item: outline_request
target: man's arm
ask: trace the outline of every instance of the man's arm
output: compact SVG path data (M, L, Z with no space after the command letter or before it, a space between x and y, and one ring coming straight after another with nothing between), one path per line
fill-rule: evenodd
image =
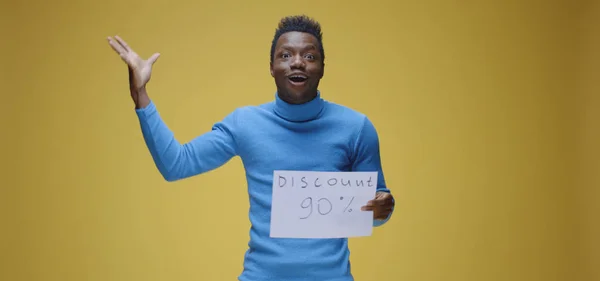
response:
M376 171L378 172L378 181L376 190L378 194L376 198L387 198L388 202L380 208L390 209L388 210L381 210L385 213L390 212L385 218L375 219L373 225L377 227L383 225L390 219L393 212L394 202L390 189L387 187L381 163L379 139L376 129L370 120L366 117L364 117L363 125L357 136L354 148L354 156L352 170L355 171L367 171L371 172Z
M211 130L195 138L189 142L181 144L175 137L173 133L166 125L161 118L155 104L151 100L146 107L136 108L135 110L138 117L145 142L156 165L162 176L168 181L174 181L207 172L217 168L224 164L237 154L236 149L236 143L233 135L236 119L236 111L226 117L221 121L215 124Z
M184 144L179 143L160 117L155 105L150 99L146 90L146 85L150 79L153 65L159 57L160 53L155 53L149 58L144 60L119 36L106 38L111 47L127 65L128 69L130 94L135 104L135 108L146 144L160 173L168 181L174 181L209 171L222 165L236 155L236 146L232 131L234 130L236 121L235 112L213 126L212 130L201 135L189 142Z

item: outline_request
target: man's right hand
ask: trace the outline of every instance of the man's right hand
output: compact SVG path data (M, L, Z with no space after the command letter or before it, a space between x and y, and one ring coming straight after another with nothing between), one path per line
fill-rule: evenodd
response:
M129 79L131 95L136 105L136 108L144 108L149 102L145 87L149 81L151 76L152 67L160 55L159 53L155 53L148 60L143 60L137 53L133 51L125 41L118 36L113 37L108 37L108 41L110 45L121 58L128 66L129 72Z

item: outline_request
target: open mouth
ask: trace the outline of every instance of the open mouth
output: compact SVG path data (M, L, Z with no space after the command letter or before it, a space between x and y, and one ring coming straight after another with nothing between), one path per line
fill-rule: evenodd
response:
M307 77L302 75L292 75L287 78L294 84L301 84L307 81Z

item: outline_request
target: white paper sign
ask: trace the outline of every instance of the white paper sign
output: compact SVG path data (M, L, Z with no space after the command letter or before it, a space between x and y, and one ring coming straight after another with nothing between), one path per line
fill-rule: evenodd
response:
M303 171L275 171L273 181L270 237L283 238L342 238L362 236L371 236L373 226L373 211L362 211L361 207L366 205L368 201L374 199L377 183L377 172L325 172Z

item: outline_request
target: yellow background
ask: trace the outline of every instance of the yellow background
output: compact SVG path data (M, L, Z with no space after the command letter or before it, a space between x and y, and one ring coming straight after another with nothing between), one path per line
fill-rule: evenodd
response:
M597 1L286 1L96 1L2 1L1 78L2 174L0 196L0 281L234 280L240 272L248 238L248 201L243 171L239 158L210 173L174 183L163 182L144 145L128 91L125 65L106 43L106 36L119 34L144 57L161 52L148 89L168 125L182 142L201 134L236 107L272 101L275 88L268 67L269 46L278 20L288 14L307 13L323 23L326 67L321 89L325 98L369 114L380 134L384 169L399 206L392 220L371 237L351 240L353 270L357 280L466 281L600 280L600 185L599 170L600 116L599 57L600 43L600 7Z

